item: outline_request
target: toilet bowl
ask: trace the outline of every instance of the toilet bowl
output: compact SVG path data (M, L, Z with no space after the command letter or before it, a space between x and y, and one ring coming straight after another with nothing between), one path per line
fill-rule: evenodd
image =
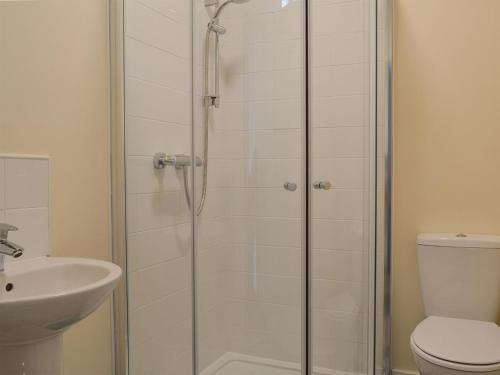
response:
M419 268L426 318L416 327L411 336L410 345L418 369L421 375L450 375L481 374L500 375L500 327L494 323L500 312L500 237L479 235L425 234L417 237Z
M491 375L500 375L500 328L495 323L471 320L442 317L428 317L418 325L411 336L410 343L418 369L422 375L450 375L487 373Z

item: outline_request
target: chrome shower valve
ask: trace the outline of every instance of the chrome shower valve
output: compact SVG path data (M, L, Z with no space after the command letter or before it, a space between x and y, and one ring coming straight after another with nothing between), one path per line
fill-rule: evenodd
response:
M190 155L180 154L172 155L168 155L164 153L155 153L153 163L155 169L163 169L167 166L172 166L178 169L192 165L192 160ZM203 161L200 157L196 157L196 166L203 166Z

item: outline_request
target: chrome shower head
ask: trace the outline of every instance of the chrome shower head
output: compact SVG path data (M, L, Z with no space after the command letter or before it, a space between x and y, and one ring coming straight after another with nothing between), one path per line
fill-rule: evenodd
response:
M221 5L217 8L213 17L213 19L217 19L220 15L224 8L228 5L232 3L235 4L241 4L249 2L251 0L227 0Z

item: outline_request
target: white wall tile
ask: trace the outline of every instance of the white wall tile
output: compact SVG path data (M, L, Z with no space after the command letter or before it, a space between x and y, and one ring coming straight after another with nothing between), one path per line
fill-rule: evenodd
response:
M301 119L300 114L301 112L300 101L291 99L287 100L265 101L260 100L249 103L249 128L254 129L272 130L279 129L299 129L301 126Z
M129 194L127 203L129 211L128 220L128 229L129 233L133 233L181 224L188 222L188 214L183 192L160 192L162 193L142 194Z
M49 253L49 191L49 160L42 158L9 157L0 159L0 221L16 226L20 230L9 233L9 239L25 248L23 256L15 260L6 257L6 262L16 261L16 262L35 257L44 256Z
M350 126L361 126L366 125L366 113L368 100L366 96L356 95L357 96L337 97L319 97L314 100L312 104L312 120L314 128L321 127Z
M298 247L301 245L301 219L297 219L265 218L259 218L256 223L256 243L260 245L275 246Z
M313 158L350 157L362 157L366 154L365 147L365 140L367 129L362 127L339 127L335 128L316 128L313 132Z
M312 31L314 35L322 35L335 33L358 32L367 29L364 20L364 1L360 0L357 1L347 1L319 4L316 6L312 7Z
M149 268L133 272L129 274L130 298L130 302L132 309L152 303L184 289L188 287L190 278L189 273L186 272L189 266L189 257L183 257L161 263Z
M290 158L300 158L300 137L299 130L294 129L290 130L267 131L259 131L255 132L253 141L255 156L257 158L267 158L272 159L277 158L281 159Z
M301 249L297 247L288 247L258 246L255 250L251 248L252 252L246 256L254 261L251 262L252 268L248 268L248 272L254 271L258 273L271 275L286 276L301 278L303 253Z
M364 254L362 252L344 251L320 250L314 250L313 259L313 273L316 278L320 279L344 281L362 282L363 264L363 258Z
M184 2L176 0L139 0L143 4L157 11L161 14L177 22L186 24L190 22L190 15L191 7L189 2Z
M185 125L181 125L142 118L128 117L126 131L126 151L127 155L142 156L150 157L157 152L167 152L171 154L190 154L191 148L189 141L191 132L190 126Z
M367 79L368 75L368 68L366 64L354 64L352 65L324 66L315 68L312 74L312 93L313 97L349 96L355 95L366 94L368 89L368 83Z
M136 39L183 58L188 59L190 55L189 42L190 35L188 22L181 22L179 23L147 6L140 1L130 0L126 2L126 26L125 30L127 35Z
M130 234L128 238L128 264L131 271L137 270L177 258L188 256L191 250L191 236L190 225L186 224L162 229Z
M132 310L130 315L131 329L131 340L140 343L153 339L159 339L169 336L168 330L183 323L190 312L191 304L191 296L188 289L184 289L172 294L163 299L145 306L137 310ZM156 322L156 324L151 324L151 322Z
M253 330L266 331L276 333L291 333L300 334L301 328L301 311L300 307L293 307L275 304L258 303L254 302L249 302L245 304L246 310L247 327Z
M344 312L351 314L356 314L363 310L363 301L362 284L358 283L336 281L319 279L315 279L313 283L313 304L314 308L324 310Z
M138 80L134 78L129 78L126 83L129 87L128 94L126 101L127 114L131 116L144 118L148 119L185 125L189 124L191 115L190 110L190 96L186 93L174 90L169 87Z
M191 65L189 60L159 49L145 43L132 38L128 38L127 43L126 55L127 63L126 67L127 71L127 76L167 86L180 91L187 92L191 90L190 81L191 83Z
M301 194L300 190L294 191L285 191L283 187L276 188L260 188L255 190L256 195L255 200L250 202L254 208L257 215L263 217L275 217L300 218L302 214L301 209ZM296 183L297 181L290 181Z
M362 190L338 189L334 186L333 190L323 191L319 191L312 197L312 214L315 219L327 219L350 220L363 220L363 215L366 204L364 197L364 193Z
M5 192L6 208L11 209L26 208L47 207L48 203L49 171L48 160L36 159L20 159L10 158L5 160Z
M363 251L363 226L361 221L342 221L324 220L316 219L313 223L312 235L313 247L320 249L344 250Z

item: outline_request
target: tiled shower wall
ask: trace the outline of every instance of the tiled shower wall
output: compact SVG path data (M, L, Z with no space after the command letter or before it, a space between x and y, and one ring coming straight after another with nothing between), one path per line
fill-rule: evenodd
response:
M173 374L186 375L191 373L192 350L191 343L191 241L189 211L185 202L182 181L177 171L171 168L160 171L153 169L152 157L155 152L162 152L191 154L191 6L187 0L156 1L152 0L125 0L125 7L126 165L127 187L127 218L130 354L130 374Z
M303 1L253 0L245 5L228 7L220 21L229 31L220 39L223 65L222 106L214 111L210 129L209 184L206 208L197 223L199 360L201 370L228 351L294 362L300 362L301 338L301 272L303 164L303 22ZM191 358L191 289L190 226L181 173L170 168L157 172L151 167L154 152L190 154L191 44L190 1L126 0L127 202L129 275L130 353L132 374L189 374ZM332 181L333 190L313 192L314 337L314 366L364 373L367 363L367 308L369 184L369 44L367 0L312 0L313 124L313 171L315 179ZM202 1L194 1L195 122L196 154L200 156L202 43L208 19ZM283 189L284 182L297 182L298 190L292 193ZM201 168L197 172L197 187L201 186Z

